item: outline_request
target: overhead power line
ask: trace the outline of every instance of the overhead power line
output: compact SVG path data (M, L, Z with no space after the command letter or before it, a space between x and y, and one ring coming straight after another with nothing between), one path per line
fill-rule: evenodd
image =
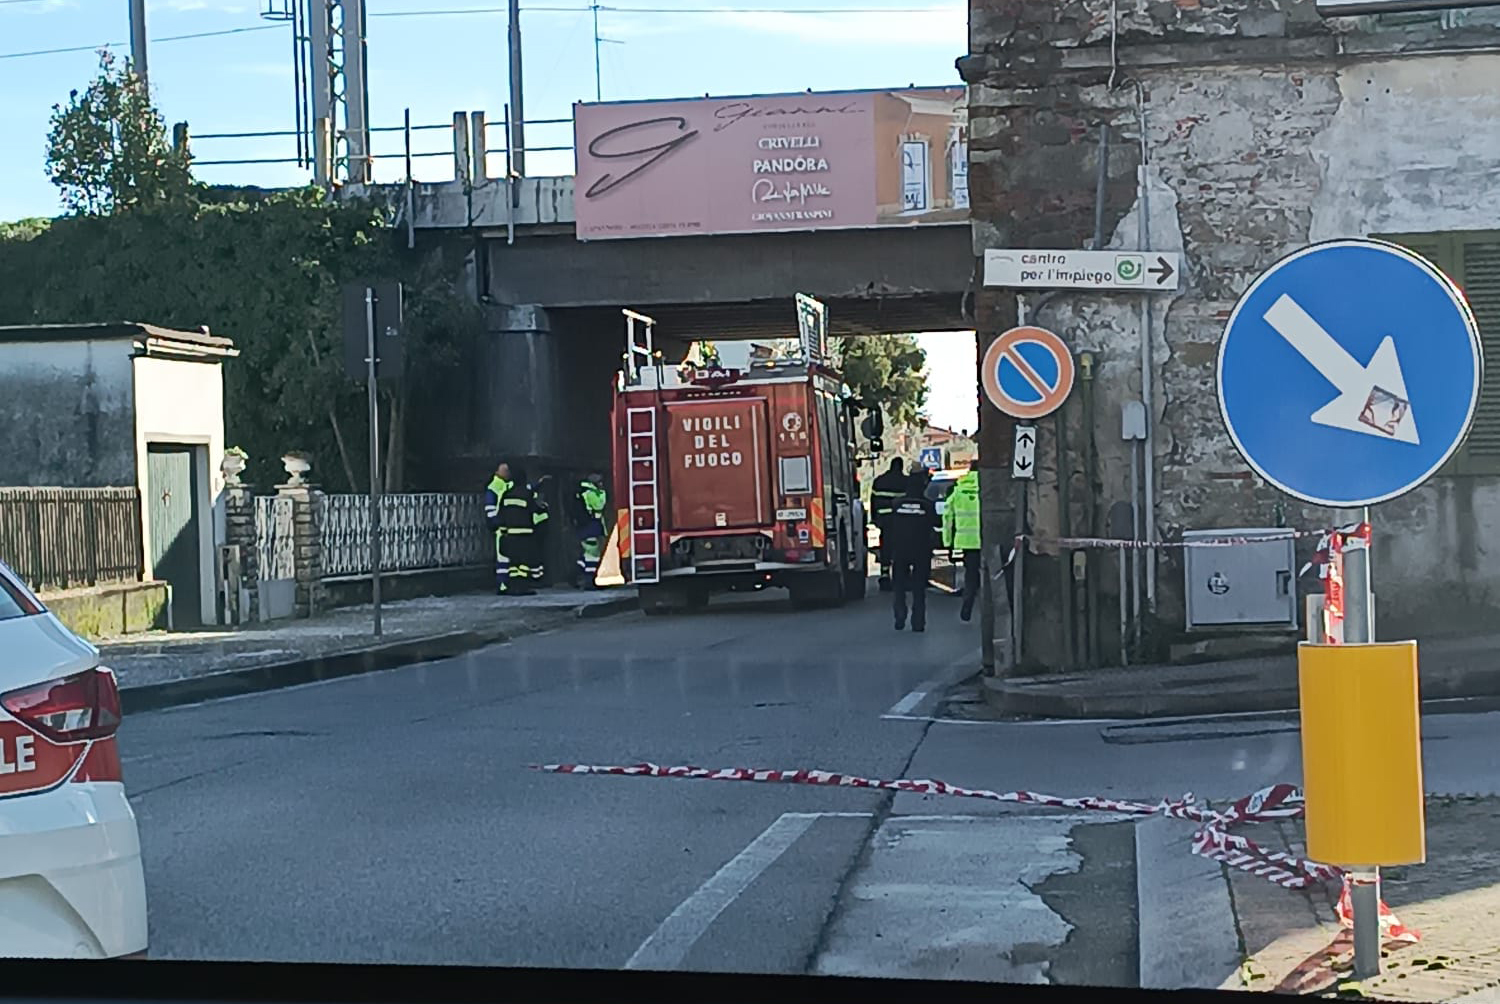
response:
M942 7L863 7L778 8L762 7L621 7L601 4L582 6L544 6L522 5L521 12L575 13L596 11L604 13L643 14L813 14L819 15L905 13L934 13ZM507 9L502 7L465 8L368 12L368 17L414 17L491 14L507 14Z
M942 7L832 7L813 8L721 7L673 8L661 7L623 7L603 5L579 6L522 6L522 13L587 13L593 11L614 14L681 15L744 14L807 15L850 15L934 13ZM508 11L503 6L447 9L369 12L367 17L420 17L454 15L504 14ZM0 53L0 60L4 60L128 47L128 40L6 53ZM284 25L274 23L151 38L152 44L209 38L280 29ZM0 0L0 6L23 3L42 2L42 0Z
M268 24L158 37L150 39L151 43L162 43L232 35L278 29L283 26L277 24ZM66 53L93 51L129 46L129 41L115 41L95 44L6 53L0 53L0 60ZM19 0L0 0L0 3L17 2Z

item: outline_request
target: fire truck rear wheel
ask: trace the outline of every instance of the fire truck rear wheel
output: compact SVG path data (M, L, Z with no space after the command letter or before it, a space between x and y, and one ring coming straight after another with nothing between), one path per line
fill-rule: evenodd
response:
M837 570L827 572L801 575L796 583L789 585L793 605L798 608L821 608L836 607L842 605L846 598L844 572Z
M639 587L639 600L642 611L646 616L660 616L681 608L682 604L674 601L674 591L668 587L659 585L644 586Z

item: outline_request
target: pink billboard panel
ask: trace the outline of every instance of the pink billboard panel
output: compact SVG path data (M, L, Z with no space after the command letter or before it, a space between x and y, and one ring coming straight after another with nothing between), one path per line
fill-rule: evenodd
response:
M966 103L963 87L940 88L575 105L576 174L574 200L578 238L583 240L676 235L746 233L966 221L968 208Z

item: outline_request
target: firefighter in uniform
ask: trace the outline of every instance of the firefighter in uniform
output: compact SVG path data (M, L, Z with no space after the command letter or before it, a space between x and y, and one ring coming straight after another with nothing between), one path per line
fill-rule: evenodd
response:
M891 460L890 469L873 480L871 494L874 522L880 533L879 555L880 569L879 585L882 590L889 590L892 586L891 574L892 560L888 538L890 530L890 521L895 502L906 492L907 482L901 458Z
M502 518L502 501L512 485L509 465L502 462L497 467L485 491L485 513L487 525L494 535L496 591L502 594L507 591L510 569L510 559L505 552L503 544L504 526Z
M597 472L580 482L574 497L575 507L574 517L579 541L578 574L583 585L592 587L599 568L604 542L604 516L606 509L607 495L602 486L604 480Z
M530 567L531 584L536 587L543 587L545 578L545 559L550 527L550 509L546 499L546 491L552 478L548 475L543 477L533 486L528 486L532 523L534 531L532 544L533 552Z
M947 500L943 516L942 543L945 548L963 552L963 575L961 619L966 622L971 620L980 584L981 557L979 473L971 464L970 469L959 479Z
M532 495L522 471L516 470L512 481L501 500L502 550L509 562L508 578L505 592L510 595L533 595L531 570L534 560L535 526L533 518Z
M935 539L941 526L934 502L924 496L930 478L925 470L919 470L908 478L908 489L895 501L889 523L889 531L882 531L882 544L888 534L891 543L887 551L892 563L894 625L897 631L905 629L908 614L907 593L911 594L911 625L914 632L925 632L926 610L926 593L931 575L931 568Z

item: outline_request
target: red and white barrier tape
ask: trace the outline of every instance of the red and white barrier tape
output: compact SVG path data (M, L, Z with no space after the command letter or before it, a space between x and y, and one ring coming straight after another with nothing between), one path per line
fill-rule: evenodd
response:
M994 801L1142 816L1159 815L1201 823L1191 845L1192 852L1264 878L1284 888L1299 889L1334 880L1344 880L1345 886L1337 914L1344 926L1352 926L1347 879L1340 869L1282 852L1271 851L1242 836L1228 832L1229 827L1242 823L1295 818L1304 812L1301 791L1289 784L1273 785L1242 798L1218 812L1197 804L1191 792L1174 801L1146 802L1092 797L1072 798L1027 791L1002 792L965 788L935 780L917 779L880 780L818 770L790 770L672 766L642 763L628 767L568 764L534 765L533 769L549 773L628 776L798 784L875 789L984 799ZM1401 924L1382 901L1380 906L1382 929L1390 939L1416 941L1421 935Z
M1155 549L1227 547L1244 546L1272 541L1326 538L1330 530L1287 530L1253 536L1231 536L1152 541L1097 537L1048 537L1036 535L1019 535L1014 538L1015 547L1025 541L1038 548L1146 550Z

